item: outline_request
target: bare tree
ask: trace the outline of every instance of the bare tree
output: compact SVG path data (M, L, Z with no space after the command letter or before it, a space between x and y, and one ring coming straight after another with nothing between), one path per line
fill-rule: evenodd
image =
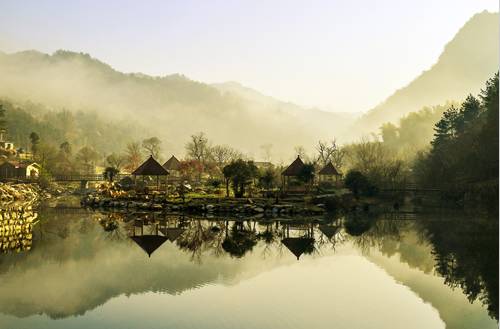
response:
M226 164L234 160L237 160L238 158L242 158L242 153L237 150L229 146L225 145L217 145L213 147L212 147L210 151L211 158L212 158L219 168L220 170Z
M146 139L142 141L142 146L146 151L147 153L157 159L158 159L160 155L161 147L160 149L161 141L156 137L151 137Z
M294 150L295 154L300 157L304 160L307 158L306 151L304 147L300 145L296 146L295 145Z
M272 150L273 144L267 143L269 144L264 144L259 147L262 149L263 156L263 160L269 162L271 162L272 156Z
M205 133L201 132L191 136L191 141L187 143L185 147L189 158L196 160L204 164L206 163L210 156L210 151L211 147Z
M121 170L123 167L126 161L126 157L125 156L114 153L112 153L106 157L106 161L109 166L116 169Z
M346 153L344 149L339 147L335 138L328 142L326 141L318 141L316 148L318 155L317 161L323 166L330 162L339 170L343 166L344 158Z
M126 168L130 170L134 170L138 167L142 160L143 155L142 154L141 146L139 142L132 142L127 144L125 154L125 158Z

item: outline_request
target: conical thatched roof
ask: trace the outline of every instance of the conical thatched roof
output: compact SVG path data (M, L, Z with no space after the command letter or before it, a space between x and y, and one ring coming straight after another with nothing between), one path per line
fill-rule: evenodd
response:
M159 230L167 237L169 241L174 242L185 230L186 229L180 228L160 228Z
M319 175L332 176L338 176L340 175L336 168L335 168L331 162L330 162L324 166L319 172Z
M286 238L281 241L297 258L298 261L300 257L304 252L306 252L313 251L314 247L314 239L312 238L304 238L294 237L292 238Z
M166 237L157 235L143 235L141 236L132 236L131 239L145 251L148 255L150 257L152 253L162 245L167 239Z
M285 176L298 176L300 173L304 165L304 164L300 158L300 156L298 156L289 166L289 167L282 172L282 175Z
M151 156L147 159L147 160L136 169L132 174L133 175L157 176L162 176L167 175L169 174L167 170L163 167Z
M337 226L324 225L320 225L319 228L320 231L329 239L330 239L339 231L339 227Z
M163 164L163 167L168 170L179 170L180 164L180 162L173 154L172 157Z

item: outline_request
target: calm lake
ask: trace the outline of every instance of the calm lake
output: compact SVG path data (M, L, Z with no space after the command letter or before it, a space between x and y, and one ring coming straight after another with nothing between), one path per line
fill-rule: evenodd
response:
M480 216L436 214L414 216L388 215L373 217L324 218L311 224L308 220L276 219L233 220L224 218L199 218L153 214L131 214L45 209L35 211L25 207L16 218L10 211L3 211L0 262L0 328L13 329L38 328L274 328L497 328L498 308L498 221Z

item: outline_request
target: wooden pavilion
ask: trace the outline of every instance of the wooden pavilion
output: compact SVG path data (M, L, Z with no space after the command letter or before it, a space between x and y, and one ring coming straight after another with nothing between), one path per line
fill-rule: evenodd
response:
M170 159L166 161L163 165L163 168L166 169L169 173L170 174L175 177L179 176L180 165L182 164L180 162L173 154Z
M319 182L334 182L336 185L341 175L331 162L329 162L318 172Z
M284 191L290 190L290 182L296 181L298 176L299 176L304 166L303 162L300 158L300 156L296 156L298 157L282 172L282 185L283 191Z
M160 177L169 175L169 172L159 163L151 156L134 171L133 170L132 174L136 180L136 176L142 176L143 178L147 176L156 176L158 189L160 185Z

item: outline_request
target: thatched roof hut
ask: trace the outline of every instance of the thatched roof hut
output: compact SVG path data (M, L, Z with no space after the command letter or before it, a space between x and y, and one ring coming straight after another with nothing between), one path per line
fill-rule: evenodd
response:
M179 170L180 166L180 162L173 154L172 157L163 164L163 166L167 171L172 170L176 171Z
M341 175L333 165L331 162L329 162L320 170L318 174L320 175L327 176L339 176Z
M169 175L169 172L159 163L151 156L135 170L131 174L135 176L137 175L142 176L164 176Z
M282 172L282 176L299 176L301 171L304 166L304 164L302 160L301 161L300 156L297 156L297 158Z
M286 238L281 241L297 258L298 261L300 257L303 253L311 253L314 249L314 239L312 238L300 237L291 237L293 238L287 237L289 238Z

